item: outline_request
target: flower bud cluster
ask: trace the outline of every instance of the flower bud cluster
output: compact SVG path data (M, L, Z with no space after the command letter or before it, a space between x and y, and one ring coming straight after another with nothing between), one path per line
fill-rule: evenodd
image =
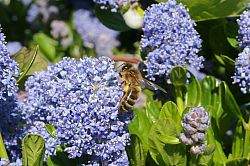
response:
M192 153L194 154L198 154L202 153L205 149L206 147L206 143L203 143L204 140L206 135L206 131L208 128L210 124L209 114L205 110L203 107L192 107L187 114L184 115L182 119L181 124L184 130L184 133L182 133L179 135L179 139L184 143L188 145L192 145L191 150Z

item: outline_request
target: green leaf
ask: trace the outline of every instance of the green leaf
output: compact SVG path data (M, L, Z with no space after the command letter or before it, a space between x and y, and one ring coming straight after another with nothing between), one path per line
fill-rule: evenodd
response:
M200 156L199 160L198 165L211 165L213 156L214 156L214 152L216 148L215 145L211 144L209 144L206 148L203 154L201 155Z
M243 152L243 157L248 157L246 158L250 159L250 130L247 130L246 128L245 133L244 143ZM250 121L249 119L248 125L250 125Z
M178 138L172 136L166 135L160 135L160 138L161 142L165 143L166 144L180 144L181 143Z
M214 112L210 112L211 116L213 116L216 120L217 123L219 123L219 119L222 115L224 110L222 108L220 91L219 90L219 81L213 77L212 76L208 76L204 78L200 83L202 94L201 101L201 105L205 107L207 106L211 106L214 108L210 110Z
M159 118L163 119L164 118L168 118L173 120L180 131L182 129L181 124L181 117L178 111L178 109L176 105L176 104L171 101L167 102L163 105L163 106L161 110Z
M95 14L98 19L106 26L111 29L119 31L126 31L130 30L130 29L125 22L123 16L118 12L112 12L109 10L105 10L98 8L100 7L95 7Z
M174 86L182 86L186 84L187 77L186 75L187 71L184 67L178 66L176 67L175 67L171 70L170 75L170 79Z
M130 140L131 138L130 145L126 147L126 151L128 156L130 165L135 166L144 166L146 161L147 151L144 151L143 145L138 136L137 136L133 134L131 135L130 136Z
M184 144L174 144L176 145L170 144L166 144L162 142L161 137L162 136L169 136L176 137L178 136L180 132L174 121L170 119L158 119L152 126L149 135L149 151L152 158L158 165L178 165L183 166L181 165L186 165L186 148Z
M215 57L218 61L218 62L227 68L231 68L229 69L234 70L235 65L235 61L229 57L224 55L215 55Z
M224 30L226 34L227 38L228 41L231 46L235 48L238 48L238 43L236 39L238 34L238 30L239 28L237 24L233 22L227 22L226 26L224 26Z
M142 142L144 150L147 151L148 149L148 136L152 123L148 118L144 111L145 110L135 109L134 108L134 113L135 117L131 122L129 126L129 132L130 134L134 134L138 136Z
M147 116L151 123L154 123L158 118L160 113L161 107L161 103L160 103L157 101L153 99L153 94L152 92L148 90L144 90L143 92L147 95L147 100L145 110L144 110Z
M222 97L222 106L224 110L231 113L238 118L244 122L244 118L243 120L242 114L238 105L234 98L234 96L233 96L225 82L223 80L220 85L220 89Z
M211 118L211 122L210 126L207 131L207 136L208 144L210 144L215 145L216 149L215 148L213 159L214 163L216 163L225 164L227 159L225 154L224 153L221 143L222 142L218 132L217 124L214 118L212 116ZM215 112L211 110L213 108L209 107L211 108L207 109L208 112Z
M243 141L244 139L242 127L242 124L239 120L237 123L236 129L235 127L234 138L232 144L232 159L236 159L237 158L242 157L243 152L242 149L244 149L244 143Z
M51 61L54 61L56 58L56 46L58 46L58 42L55 40L54 40L45 34L43 33L38 33L33 36L33 41L34 39L35 44L38 44L41 52L45 57Z
M225 33L224 27L227 25L225 20L220 20L219 22L218 20L218 25L213 26L209 31L209 44L214 54L219 55L227 55L231 56L235 54L235 51L229 43L227 39L227 37Z
M213 154L216 148L217 147L213 144L209 144L209 146L208 144L204 152L203 151L203 155L209 155Z
M45 149L45 140L40 135L28 134L29 135L25 136L22 142L22 165L25 166L43 166L44 155Z
M192 19L196 21L201 21L215 19L219 18L232 17L238 16L246 7L249 2L248 0L201 0L178 0L176 1L180 2L185 5L188 9ZM165 2L168 0L155 0L158 2Z
M199 105L201 101L201 88L199 83L197 79L191 74L191 78L189 79L189 83L186 87L185 100L185 107L199 106Z
M248 166L249 162L250 161L246 158L240 158L232 160L231 160L226 163L226 166Z
M28 49L24 47L17 53L12 56L13 59L18 63L19 67L19 71L21 74L17 82L19 82L27 75L31 75L35 72L39 71L44 70L47 68L48 64L47 60L42 56L39 54L38 53L38 46L35 47L37 48L34 48Z
M46 123L45 127L48 133L54 138L58 137L57 136L56 133L56 129L53 125L47 124Z

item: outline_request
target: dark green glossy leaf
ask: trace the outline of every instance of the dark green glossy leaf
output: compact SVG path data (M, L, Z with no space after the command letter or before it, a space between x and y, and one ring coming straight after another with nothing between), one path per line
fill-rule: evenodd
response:
M106 26L111 29L119 31L126 31L130 30L130 29L125 22L123 16L118 12L112 12L109 10L105 10L98 8L100 7L95 7L95 14L98 19Z
M250 130L245 130L244 144L243 151L243 157L250 159ZM250 121L249 119L248 125L250 125Z
M226 32L227 39L231 46L235 48L239 47L238 46L238 43L236 39L238 34L238 29L239 29L237 24L233 22L227 22L226 26L224 28L225 34Z
M157 101L153 99L153 94L152 92L148 90L144 90L143 92L147 95L147 100L145 109L144 109L147 116L150 121L150 122L154 123L158 118L160 113L161 108L161 104Z
M137 136L133 134L131 135L130 136L130 140L131 138L130 145L126 147L126 151L128 156L130 165L133 166L144 166L146 161L147 151L144 151L143 145L138 136Z
M145 110L135 109L134 108L134 113L135 117L131 122L129 126L129 130L130 134L134 134L138 136L143 144L144 150L147 151L148 149L148 134L150 130L152 124L150 120L148 118L144 111Z
M220 89L222 97L222 106L224 110L231 113L235 116L241 120L243 120L242 115L242 114L238 105L234 98L234 96L233 96L225 82L223 81L220 86Z
M199 83L197 79L192 75L191 76L190 80L189 78L189 83L186 87L185 100L185 107L199 106L198 105L200 104L201 100L201 88Z
M224 27L226 26L226 21L224 20L222 20L218 23L219 24L212 27L209 32L209 44L214 54L219 55L228 55L232 56L234 52L232 51L232 47L227 40L227 37L225 33Z
M250 161L246 158L240 158L232 160L231 160L226 163L226 166L248 166L249 162Z
M40 135L28 134L29 135L25 136L22 142L22 165L25 166L43 166L44 155L45 151L45 140Z
M207 106L211 106L214 108L210 111L214 111L209 113L217 120L215 121L219 122L219 118L222 116L223 112L221 101L221 97L219 89L219 81L214 78L215 77L207 76L200 82L202 94L201 101L201 105L206 107Z
M54 61L56 58L56 46L58 46L58 42L55 40L54 40L45 34L43 33L38 33L33 36L34 43L39 45L40 50L39 50L45 57L51 61Z
M237 123L236 129L235 127L234 138L232 144L232 159L235 159L241 157L243 152L242 150L244 145L243 139L244 139L242 127L242 124L239 120Z
M164 118L168 118L173 120L178 128L181 130L182 129L181 124L181 117L180 115L177 107L176 104L171 101L167 102L166 102L163 106L161 110L159 118L163 119Z
M178 67L175 67L171 70L170 75L170 79L174 86L182 86L186 84L187 76L186 77L187 72L185 68L180 66L176 66Z
M189 10L191 16L194 20L199 21L221 18L238 16L246 7L249 2L248 0L225 0L227 1L221 0L176 0L179 2L183 3ZM155 1L161 2L165 2L168 0L157 0Z
M149 135L149 151L152 158L159 165L186 165L186 152L185 145L183 144L174 144L176 145L170 144L166 144L162 142L161 137L162 136L169 136L176 137L178 136L180 132L178 128L176 126L174 121L170 119L158 119L152 126Z
M218 133L218 129L216 121L212 116L211 118L211 122L210 126L207 131L207 138L208 144L211 144L215 146L216 148L214 152L213 161L215 163L221 164L225 164L227 160L226 155L225 155L221 144L221 140L219 135ZM210 109L212 109L211 107L206 110L209 112L215 112Z
M47 124L46 123L45 127L48 133L54 138L58 137L57 136L56 133L56 129L53 125Z

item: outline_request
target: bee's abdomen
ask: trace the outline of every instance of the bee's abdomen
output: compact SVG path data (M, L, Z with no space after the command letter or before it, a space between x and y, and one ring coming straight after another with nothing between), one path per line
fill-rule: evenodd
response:
M139 97L139 95L141 91L141 90L140 86L136 86L134 87L130 87L126 89L128 90L124 91L124 94L121 100L120 105L119 112L126 112L132 108L136 102Z

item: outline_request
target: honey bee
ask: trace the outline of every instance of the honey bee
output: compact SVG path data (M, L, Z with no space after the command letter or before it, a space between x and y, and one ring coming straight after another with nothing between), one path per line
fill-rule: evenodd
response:
M127 111L132 108L137 101L143 88L145 87L151 90L160 90L166 93L166 91L162 88L146 79L142 77L141 73L138 68L134 66L130 63L125 63L121 65L122 67L120 71L119 70L119 75L122 81L122 83L124 86L124 90L123 96L120 101L119 109L119 113L129 112Z

